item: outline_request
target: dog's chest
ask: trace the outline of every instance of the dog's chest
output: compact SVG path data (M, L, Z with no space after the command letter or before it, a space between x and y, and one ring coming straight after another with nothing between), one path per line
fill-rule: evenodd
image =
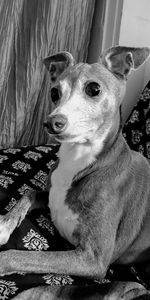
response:
M52 174L51 179L51 187L49 195L49 205L51 213L52 220L62 237L66 238L70 243L74 244L73 233L75 229L79 223L79 213L74 213L72 209L68 205L65 201L66 197L68 191L71 186L73 179L75 175L86 167L89 162L87 158L82 157L78 156L76 152L72 151L67 151L64 149L60 149L60 161L58 166ZM64 154L64 150L67 152Z

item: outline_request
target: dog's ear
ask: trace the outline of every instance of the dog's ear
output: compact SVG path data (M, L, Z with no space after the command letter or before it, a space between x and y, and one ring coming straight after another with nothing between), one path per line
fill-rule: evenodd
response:
M118 77L123 79L127 79L127 78L130 73L131 69L136 69L141 65L143 64L150 54L150 47L136 48L128 47L116 46L118 47L113 47L105 51L102 55L100 59L101 62L113 73Z
M51 78L51 81L54 82L56 81L59 75L63 73L66 68L70 66L75 64L75 62L73 57L69 52L63 51L51 56L49 56L43 59L43 62L45 65L50 74Z

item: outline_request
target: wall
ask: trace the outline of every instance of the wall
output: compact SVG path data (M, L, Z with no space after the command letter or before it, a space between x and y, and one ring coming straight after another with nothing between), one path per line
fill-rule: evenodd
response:
M141 47L144 46L150 46L150 0L124 0L122 14L119 43L120 45ZM123 111L126 119L136 101L138 100L139 94L146 84L150 79L150 58L138 71L134 72L130 75L130 79L127 84L127 90L125 98L123 104Z
M87 59L88 63L93 63L97 61L100 55L103 51L104 50L114 45L118 44L120 31L120 27L122 12L123 0L96 0L95 3L95 9L92 23L92 27L90 41L88 51L88 57Z

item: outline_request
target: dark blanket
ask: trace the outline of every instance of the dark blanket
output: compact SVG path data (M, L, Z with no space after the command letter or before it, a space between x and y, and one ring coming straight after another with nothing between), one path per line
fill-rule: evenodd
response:
M45 190L47 175L55 162L57 158L57 153L59 146L54 144L50 145L25 147L18 149L11 148L11 149L0 150L0 200L1 214L5 214L13 207L23 194L32 189L41 191ZM15 230L11 236L7 244L1 247L1 251L9 249L18 249L40 251L45 251L64 250L72 249L72 246L61 237L51 222L49 211L48 209L33 210L25 219L22 223L20 227ZM123 129L123 133L127 141L131 148L142 153L150 160L150 82L143 92L137 105L134 109ZM54 274L23 274L16 274L0 277L0 300L10 299L23 290L40 285L67 285L65 284L86 285L94 282L84 278L80 278ZM108 282L104 280L102 284Z

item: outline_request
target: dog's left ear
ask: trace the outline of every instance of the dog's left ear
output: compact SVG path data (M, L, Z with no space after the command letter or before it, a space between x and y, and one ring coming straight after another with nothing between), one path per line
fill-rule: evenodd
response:
M70 66L75 64L75 61L73 57L69 52L63 51L51 56L44 58L43 62L45 65L50 74L51 78L51 80L53 83L57 80L58 76L64 72L64 70Z
M102 55L100 59L100 60L107 68L108 69L118 77L122 79L127 79L128 75L129 75L131 70L133 69L137 69L139 66L143 64L150 54L150 47L136 48L128 47L116 46L118 47L113 47L105 51Z

